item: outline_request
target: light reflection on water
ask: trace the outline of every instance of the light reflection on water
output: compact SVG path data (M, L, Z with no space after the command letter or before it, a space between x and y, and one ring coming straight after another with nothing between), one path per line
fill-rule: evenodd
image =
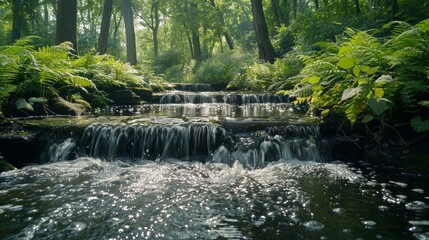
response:
M300 162L291 163L281 162L256 170L245 170L238 163L232 167L222 164L207 164L170 161L171 163L142 162L132 165L121 162L108 162L90 158L81 158L77 160L29 167L0 175L0 236L6 239L140 239L144 238L151 239L315 239L325 238L334 239L401 239L412 238L423 239L429 232L429 214L427 206L427 186L393 179L381 179L375 171L361 171L343 164Z

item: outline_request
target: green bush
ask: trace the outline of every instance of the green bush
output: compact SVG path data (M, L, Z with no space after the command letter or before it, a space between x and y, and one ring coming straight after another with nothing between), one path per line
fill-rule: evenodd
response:
M165 74L169 68L179 65L183 65L185 64L185 60L182 52L178 50L172 49L169 50L164 52L154 59L153 66L154 72L157 74Z
M227 84L234 79L235 75L239 73L240 68L253 58L245 54L238 50L234 50L236 51L218 54L209 59L203 61L196 71L194 75L194 82L203 83L223 83Z
M321 112L322 116L332 112L343 113L352 124L375 122L381 125L380 129L389 125L392 118L391 111L404 115L408 112L411 117L407 119L417 131L429 131L429 121L424 119L427 115L427 111L423 107L429 106L427 97L429 93L429 47L429 19L412 26L403 22L393 22L384 26L383 29L392 29L392 36L378 40L370 31L362 31L347 29L344 35L337 38L336 42L324 42L317 44L321 51L308 55L302 55L305 66L298 75L299 81L293 90L287 92L291 95L297 97L296 103L307 102L313 112Z

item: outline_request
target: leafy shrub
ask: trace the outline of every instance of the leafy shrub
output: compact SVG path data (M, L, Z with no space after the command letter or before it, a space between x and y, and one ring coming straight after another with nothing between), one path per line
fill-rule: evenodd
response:
M196 71L194 75L194 81L200 83L223 83L227 84L232 81L234 77L239 71L240 67L241 67L248 61L252 59L247 55L238 50L235 51L226 53L222 53L214 56L213 57L202 62L198 69Z
M164 52L154 59L153 66L154 72L157 74L165 74L167 70L168 69L175 66L180 65L184 66L185 60L183 54L180 50L171 49L169 50Z
M342 37L339 37L335 43L329 42L319 43L320 51L310 55L302 56L305 66L298 75L300 80L293 90L287 92L291 95L297 97L297 103L307 102L313 111L319 111L323 116L332 111L343 113L352 124L357 122L366 123L376 120L383 126L388 126L389 117L388 110L394 108L399 112L411 112L415 114L424 113L417 109L418 104L424 106L427 102L427 96L429 92L429 61L427 57L429 53L429 19L414 26L401 22L394 22L383 27L393 29L392 36L383 41L373 36L370 32L347 29ZM411 122L412 126L419 131L426 131L428 123L419 116L415 116Z

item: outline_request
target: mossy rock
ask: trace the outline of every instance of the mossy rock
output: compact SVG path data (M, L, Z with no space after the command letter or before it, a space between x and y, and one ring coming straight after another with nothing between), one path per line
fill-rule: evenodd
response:
M112 101L113 99L114 105L139 105L140 103L140 97L130 90L114 90L116 91L112 91L108 92L109 96L109 97Z
M58 96L53 98L49 100L49 106L48 108L53 112L57 114L64 115L69 115L76 116L85 114L87 112L86 107L81 104L77 103L74 103L67 101L61 97Z
M82 105L84 107L85 107L86 110L90 111L92 108L90 103L82 99L78 98L73 100L75 104L76 103Z
M147 102L153 102L153 92L151 90L143 88L139 88L135 87L137 88L130 88L130 90L140 97L143 100Z
M15 167L11 164L5 160L0 160L0 173L2 172L11 171L16 169L16 167Z

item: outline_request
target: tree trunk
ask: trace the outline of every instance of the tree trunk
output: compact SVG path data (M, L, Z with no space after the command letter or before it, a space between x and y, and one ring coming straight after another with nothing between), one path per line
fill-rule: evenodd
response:
M73 54L77 54L77 0L59 0L58 3L57 19L56 34L56 43L59 44L68 41L72 43L75 50Z
M356 13L359 14L361 13L359 0L354 0L355 4Z
M154 55L155 58L158 57L159 53L158 40L158 28L154 28L152 32L153 38Z
M297 15L297 9L298 5L297 7L298 3L297 0L292 0L293 10L293 18L296 19Z
M315 5L315 9L318 10L319 8L319 0L314 0Z
M398 4L397 0L392 0L391 5L391 18L392 20L396 20L396 16L398 9Z
M11 41L13 42L16 40L21 38L22 18L21 14L22 8L22 4L21 0L15 0L13 1L12 2L12 10L13 14L12 18L12 28Z
M137 65L136 48L135 31L134 26L134 22L131 4L131 0L123 0L122 3L122 9L124 18L126 37L127 60L131 65Z
M282 16L281 11L278 0L271 0L271 3L274 16L277 28L278 27L280 27L282 23Z
M152 22L153 27L152 31L153 37L154 57L158 57L159 53L158 40L158 32L160 23L159 12L159 2L157 1L153 3L152 7L153 21L152 19L153 23Z
M201 47L199 34L198 31L199 30L193 30L192 33L192 42L194 53L194 59L198 62L200 62L202 59Z
M199 18L197 6L198 6L197 3L191 2L190 5L190 13L193 17L192 21L190 25L191 31L192 36L191 37L193 48L193 55L194 59L197 61L197 65L202 59L202 56L200 40L199 33Z
M232 39L226 31L223 33L223 34L225 38L227 43L230 50L233 50L234 48L233 40Z
M269 62L274 63L276 55L273 47L270 40L267 26L263 10L262 0L251 0L252 11L253 17L253 22L254 28L256 35L258 44L259 58Z
M104 5L102 20L101 25L100 33L98 41L98 53L101 54L105 54L107 53L108 43L109 32L111 16L112 14L113 0L105 0Z

